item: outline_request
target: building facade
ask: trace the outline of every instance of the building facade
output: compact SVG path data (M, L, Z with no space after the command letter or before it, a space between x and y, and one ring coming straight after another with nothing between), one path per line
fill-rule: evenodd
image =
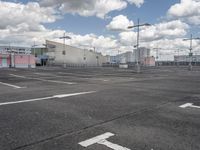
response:
M150 49L144 47L140 47L139 50L135 49L134 50L135 58L136 62L140 62L141 65L144 65L145 61L145 57L146 58L150 57Z
M110 56L110 63L125 63L123 62L127 63L131 63L135 62L135 56L133 52L129 51L128 52L124 52L126 53L119 54L115 56Z
M29 47L15 46L7 46L9 45L3 46L1 44L0 49L0 53L10 53L25 54L30 54L31 52L31 48Z
M86 49L82 49L74 47L67 45L62 44L57 42L46 40L46 44L48 51L47 53L50 65L51 64L69 66L89 66L93 67L98 66L102 66L102 64L107 62L108 58L100 53L94 52L95 51L90 51Z
M191 62L189 61L194 62L200 62L200 55L194 55L190 57L191 56L185 55L180 55L178 56L174 56L174 61L177 62Z
M26 47L22 47L12 46L13 47L7 46L0 46L0 68L7 68L11 67L16 68L35 68L35 58L34 56L30 54L30 48Z

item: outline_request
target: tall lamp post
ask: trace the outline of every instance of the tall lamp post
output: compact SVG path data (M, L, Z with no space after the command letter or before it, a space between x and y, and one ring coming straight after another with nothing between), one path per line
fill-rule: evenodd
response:
M188 41L189 39L190 43L190 46L189 51L190 49L189 56L189 67L188 68L190 72L192 69L192 55L193 57L192 48L193 50L192 45L193 47L192 42L194 40L200 40L200 38L199 37L195 38L194 39L192 33L190 37L191 38L185 39L182 40L184 41Z
M35 40L34 42L34 46L33 44L32 47L34 51L34 60L36 56L35 47L37 46L39 46L35 44ZM29 61L28 68L31 68L30 59L30 54L29 56Z
M64 32L64 36L59 38L62 39L63 39L63 49L62 53L63 57L63 67L66 68L65 59L66 52L65 49L65 39L71 39L71 37L70 36L66 36Z
M140 62L141 64L140 59L140 55L139 42L139 38L140 32L139 34L140 30L140 27L143 26L150 26L152 25L148 23L140 24L140 20L138 18L138 24L133 26L128 26L128 29L137 28L137 43L136 47L137 49L138 55L137 59L138 58L136 66L137 68L137 73L140 73Z
M158 48L154 48L152 49L156 50L156 66L158 66L158 62L159 56L158 57L159 53L159 50L163 49L161 48L160 48L156 47Z

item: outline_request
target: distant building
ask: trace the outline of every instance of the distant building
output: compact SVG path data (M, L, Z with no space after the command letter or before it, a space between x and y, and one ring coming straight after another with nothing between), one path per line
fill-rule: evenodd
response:
M36 60L36 65L47 65L48 61L48 54L47 56L48 49L45 47L32 47L31 50L31 54L35 56Z
M131 63L135 62L135 57L133 53L134 52L129 51L121 54L119 54L115 56L110 56L110 63L120 63L125 61L127 63Z
M139 50L135 49L134 51L136 62L140 62L142 66L143 64L144 66L145 58L150 57L150 49L144 47L140 47Z
M11 46L0 46L0 68L6 68L10 67L19 68L35 68L35 57L29 53L31 53L31 51L29 47Z
M47 54L49 59L49 63L54 64L61 65L61 64L65 66L102 66L102 64L107 62L108 58L100 53L92 51L90 51L86 49L82 49L74 47L60 43L52 41L47 40L46 43L47 48L48 50Z
M135 63L140 62L141 65L146 66L155 66L155 57L151 56L150 55L150 49L143 47L141 47L140 49L139 47L140 55L139 54L137 49L136 49L132 52L130 51L116 55L117 56L110 56L110 63L113 64L125 64L123 63L132 64L137 64ZM140 58L140 59L137 58L141 57ZM141 61L138 61L139 60Z
M180 55L178 56L174 56L174 61L177 62L190 62L190 58L191 60L191 62L200 62L200 55L194 55L190 57L189 55Z
M31 48L29 47L13 46L7 46L9 45L5 46L0 46L0 53L4 53L5 54L10 53L25 54L30 54L31 52Z
M143 64L145 66L155 66L156 64L155 59L156 58L152 56L150 57L145 57Z

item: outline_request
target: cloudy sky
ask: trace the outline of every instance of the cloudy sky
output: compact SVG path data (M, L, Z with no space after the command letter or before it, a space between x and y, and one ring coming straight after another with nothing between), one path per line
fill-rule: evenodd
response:
M0 1L0 45L11 45L30 46L36 43L36 45L40 45L44 44L46 39L61 42L63 41L58 38L63 36L64 32L73 39L67 40L66 43L73 46L90 49L95 47L97 51L107 54L113 55L118 53L132 50L136 42L137 33L136 30L127 30L128 26L137 24L137 19L140 18L140 23L150 23L151 26L141 28L140 37L140 46L148 47L152 49L152 55L156 56L154 48L163 48L159 50L159 59L173 59L173 55L178 54L188 54L189 41L183 41L182 38L189 38L191 33L192 33L194 37L200 37L199 27L200 23L200 0L28 0L8 0L6 1ZM200 55L200 41L193 41L193 52Z

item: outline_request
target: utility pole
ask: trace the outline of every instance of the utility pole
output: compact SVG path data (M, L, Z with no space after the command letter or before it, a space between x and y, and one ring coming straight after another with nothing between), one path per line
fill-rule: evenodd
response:
M65 35L65 31L63 37L60 37L60 39L63 39L63 49L62 53L63 57L63 67L66 68L65 59L66 52L65 49L65 39L71 39L71 37Z
M189 71L192 71L192 58L193 54L192 51L193 47L192 49L193 44L192 46L193 42L192 44L193 40L200 40L200 38L199 37L195 38L194 39L192 33L190 37L191 38L185 39L182 40L184 41L188 41L189 40L190 42L190 46L189 51L190 49L189 56L189 68L188 66Z
M99 67L99 57L97 52L96 52L96 48L94 47L93 46L94 50L94 53L96 53L96 58L97 63L97 67Z
M138 59L137 62L136 66L137 68L137 73L140 73L140 64L141 66L140 57L140 53L139 44L139 40L140 32L139 34L140 30L140 27L143 26L150 26L150 24L149 23L141 24L140 25L140 21L138 17L137 24L137 25L132 26L128 26L128 29L135 28L137 28L137 45L136 46L138 55L136 56L138 56L137 59Z

